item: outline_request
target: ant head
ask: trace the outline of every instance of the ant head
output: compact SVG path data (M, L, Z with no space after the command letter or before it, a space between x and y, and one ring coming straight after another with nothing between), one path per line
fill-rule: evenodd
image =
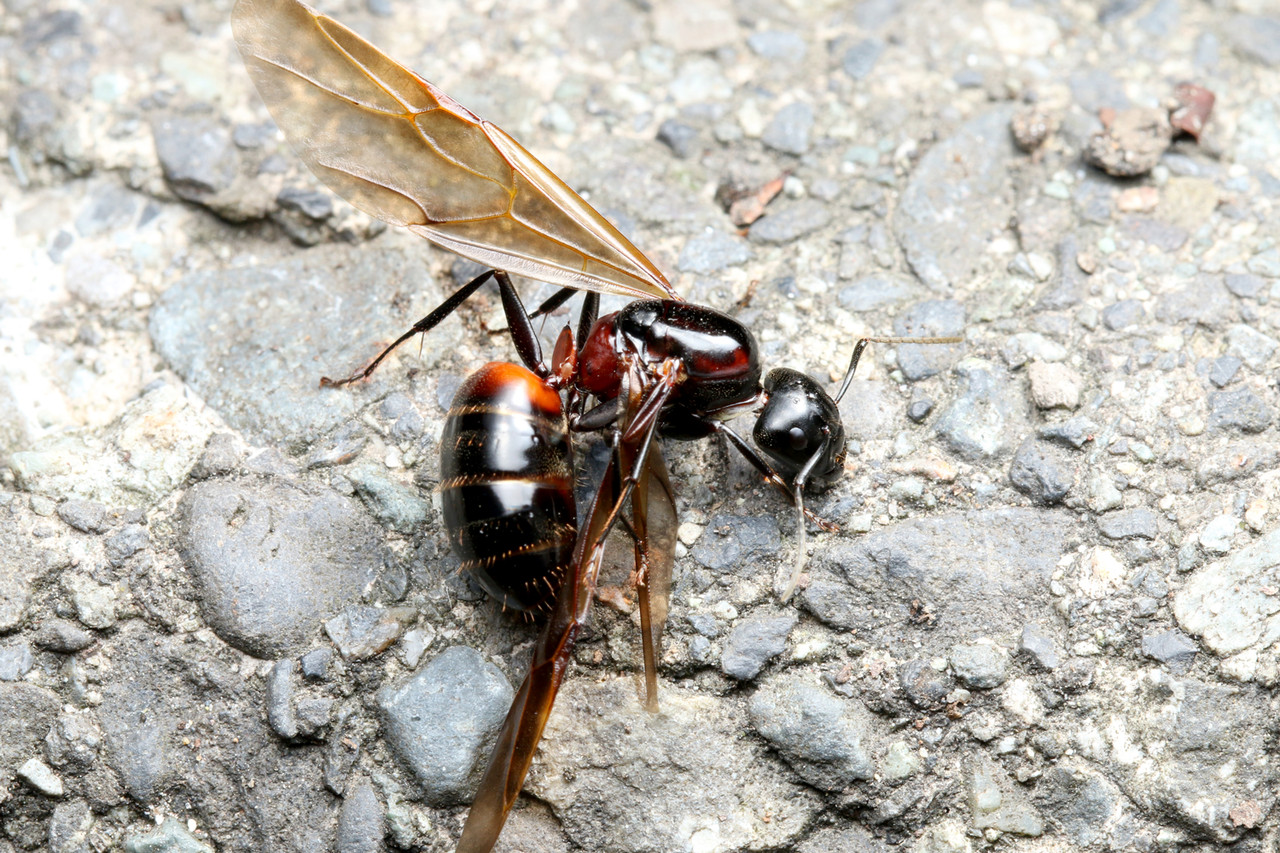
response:
M801 372L786 368L778 368L768 373L763 384L767 397L753 430L754 441L780 472L789 478L793 478L810 465L809 481L822 481L838 475L842 468L845 452L844 430L836 403L817 382Z

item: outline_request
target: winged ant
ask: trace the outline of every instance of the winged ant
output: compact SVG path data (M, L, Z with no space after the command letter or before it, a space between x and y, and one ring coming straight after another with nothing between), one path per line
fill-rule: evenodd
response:
M325 385L338 386L367 377L398 344L435 327L492 277L500 292L509 328L522 364L490 363L463 382L451 406L441 443L445 527L466 568L507 608L548 612L526 677L502 726L457 849L477 853L492 849L524 779L590 606L611 533L621 525L633 549L648 708L657 709L657 662L670 585L676 518L673 492L657 436L686 441L720 433L796 505L799 550L781 598L790 597L804 563L806 518L833 530L804 509L805 485L840 477L846 453L838 407L867 343L954 343L960 338L864 338L858 341L836 398L803 373L783 368L762 376L758 344L745 326L726 314L682 300L659 269L590 205L495 124L482 120L424 79L390 59L344 26L295 0L237 0L232 16L234 37L257 90L301 158L317 176L356 207L490 268L457 291L357 373ZM582 527L574 506L571 435L602 431L612 444L609 462ZM548 364L532 322L579 290L587 291L576 337L565 329ZM526 312L509 276L512 272L561 287L537 312ZM600 292L636 298L618 312L597 319ZM731 417L757 410L751 445L728 426Z

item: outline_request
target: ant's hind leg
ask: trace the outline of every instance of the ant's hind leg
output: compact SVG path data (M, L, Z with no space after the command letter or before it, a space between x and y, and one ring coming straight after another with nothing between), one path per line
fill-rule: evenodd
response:
M492 276L499 275L505 277L505 273L488 270L478 276L459 289L434 310L418 321L407 331L389 345L367 366L344 379L338 380L322 377L320 383L322 387L337 387L368 378L386 357L401 344L416 335L428 332L456 310L468 298Z

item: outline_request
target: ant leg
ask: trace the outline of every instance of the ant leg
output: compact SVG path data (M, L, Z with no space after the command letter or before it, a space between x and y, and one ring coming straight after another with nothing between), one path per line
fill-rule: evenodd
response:
M576 432L593 432L603 430L616 422L621 416L622 412L620 399L616 397L599 404L591 409L570 418L570 430ZM585 396L581 401L585 403Z
M799 489L794 485L788 485L785 479L775 471L759 453L733 430L721 421L705 420L704 423L714 431L724 435L738 450L764 477L766 481L774 485L795 504L801 507L801 515L827 532L834 532L838 530L838 526L815 515L803 505ZM807 468L815 464L812 459L806 464Z
M579 291L574 288L566 286L559 289L544 301L529 315L530 319L536 319L542 316L549 314L557 309L570 299L574 295Z
M543 359L541 348L531 315L527 312L508 274L503 271L495 271L494 275L499 287L509 331L522 362L541 379L545 379L551 374Z
M804 488L811 473L820 461L825 458L829 451L829 437L810 458L794 479L793 501L797 510L797 535L796 558L791 575L780 595L781 604L787 603L795 590L807 560L807 531L805 523L805 509L803 501Z
M488 270L463 286L429 314L418 321L408 330L387 347L366 367L341 380L333 380L327 377L322 377L319 384L323 387L337 387L368 378L385 358L401 344L415 335L427 333L454 311L493 275L501 275L505 277L505 273L497 273L493 270Z

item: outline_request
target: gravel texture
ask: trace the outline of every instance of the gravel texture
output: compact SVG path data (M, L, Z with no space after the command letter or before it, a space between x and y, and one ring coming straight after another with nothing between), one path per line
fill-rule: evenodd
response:
M403 0L323 4L324 8L521 141L644 249L684 296L734 314L756 333L766 366L799 367L835 391L859 335L963 334L963 345L871 345L840 408L849 441L844 477L806 503L840 532L810 531L807 571L787 605L773 591L794 566L794 512L730 446L715 440L666 445L681 524L656 715L638 702L639 653L628 590L613 587L593 612L500 851L911 851L1275 851L1280 844L1280 417L1280 8L1266 0L859 2L433 0L429 13ZM320 388L321 376L346 377L478 269L352 209L308 173L277 132L242 67L228 27L229 2L8 2L0 25L0 649L0 851L452 851L492 736L524 674L536 627L501 613L456 566L437 507L439 441L448 399L471 369L515 356L496 294L487 292L357 386ZM1173 136L1167 113L1183 81L1217 95L1199 139ZM581 442L584 496L601 459ZM575 302L544 326L548 351ZM522 281L529 305L551 288Z

